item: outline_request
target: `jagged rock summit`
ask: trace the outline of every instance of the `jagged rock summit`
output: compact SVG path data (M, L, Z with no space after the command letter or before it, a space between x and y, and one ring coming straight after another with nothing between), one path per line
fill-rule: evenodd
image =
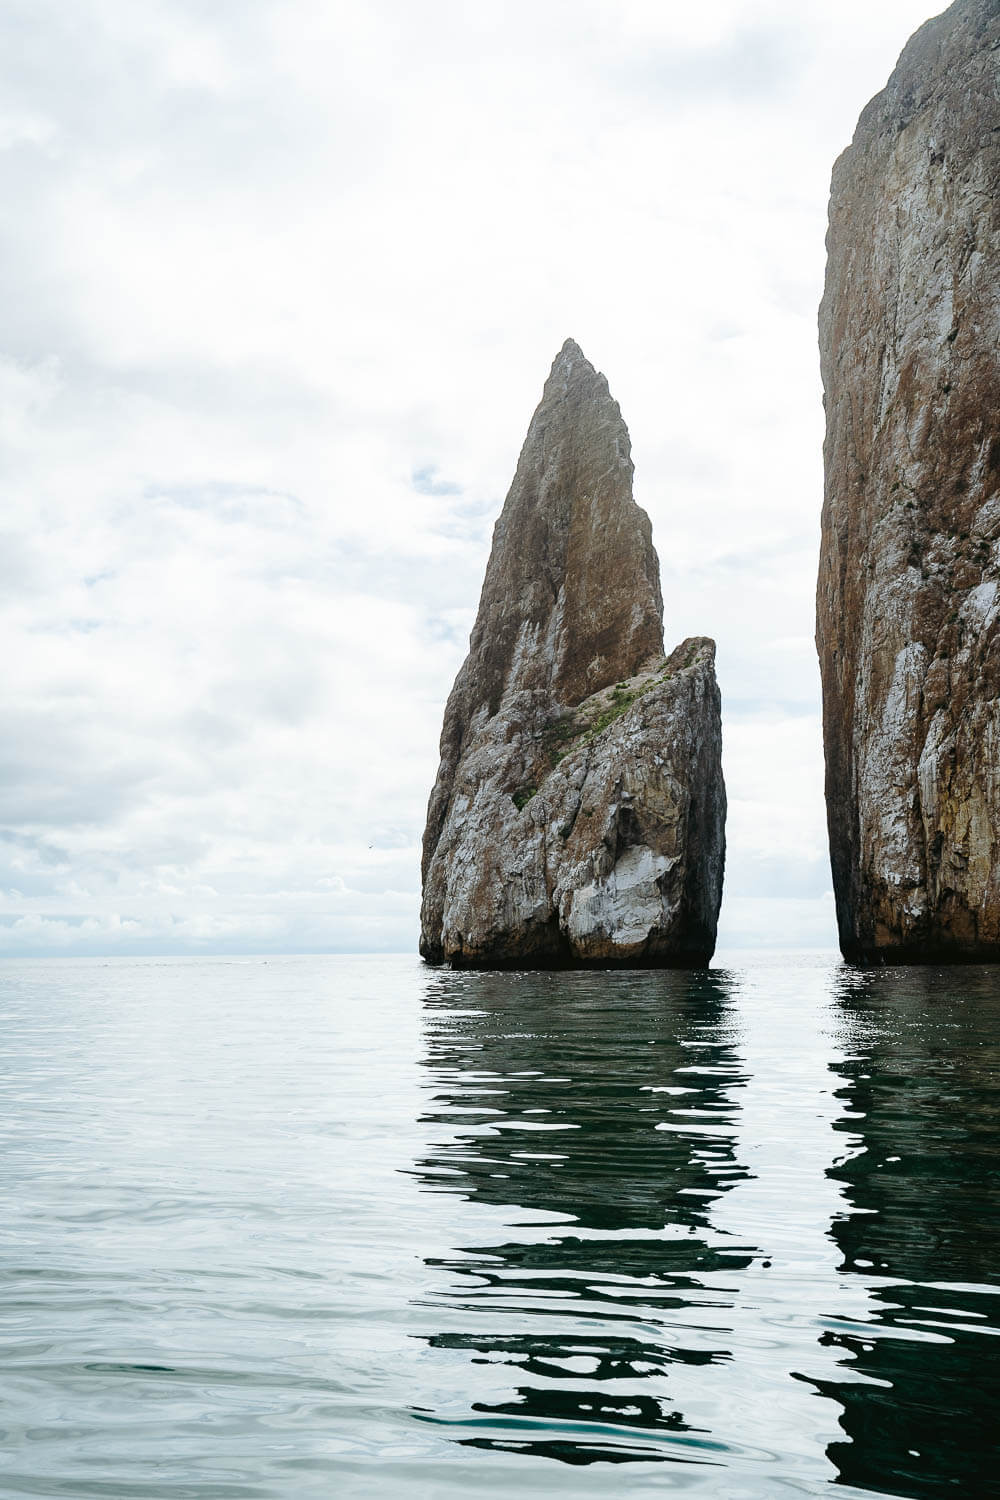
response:
M853 142L834 168L826 288L820 312L820 337L827 412L826 483L817 603L817 640L823 679L828 816L841 945L846 958L863 962L1000 961L1000 359L1000 2L960 0L910 39L886 88L863 111Z
M570 339L556 358L521 452L515 476L497 524L469 652L445 708L439 772L430 799L424 842L421 954L429 961L463 967L669 966L706 964L714 949L724 862L725 794L721 768L720 702L712 641L694 637L664 658L659 570L647 514L633 501L630 438L608 384Z

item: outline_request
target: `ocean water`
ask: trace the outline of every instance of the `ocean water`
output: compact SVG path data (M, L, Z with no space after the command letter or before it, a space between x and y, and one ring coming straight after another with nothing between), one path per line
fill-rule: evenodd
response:
M223 1498L711 1495L726 1500L819 1495L1000 1496L1000 970L854 970L808 955L742 957L704 973L450 974L401 958L38 961L0 964L0 1495Z

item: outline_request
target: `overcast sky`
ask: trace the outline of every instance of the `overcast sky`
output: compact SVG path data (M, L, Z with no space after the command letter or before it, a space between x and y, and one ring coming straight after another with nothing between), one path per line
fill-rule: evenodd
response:
M2 547L0 801L0 953L413 949L418 929L419 846L445 697L466 650L494 522L551 360L567 335L606 373L632 434L637 498L650 513L662 570L668 648L692 632L717 637L730 808L722 945L835 943L823 806L818 677L812 640L823 434L815 333L830 166L932 0L717 0L712 6L629 0L0 0Z

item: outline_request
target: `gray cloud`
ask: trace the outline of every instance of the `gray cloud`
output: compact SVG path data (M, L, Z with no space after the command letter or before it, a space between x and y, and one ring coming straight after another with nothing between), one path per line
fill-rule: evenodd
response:
M790 892L815 891L825 857L815 668L810 641L821 431L814 335L829 164L920 13L913 0L888 0L875 16L858 0L807 18L792 0L725 1L704 12L636 0L470 7L462 1L321 5L309 0L0 1L6 46L0 59L0 249L6 268L0 292L0 650L0 951L74 953L411 947L416 934L419 842L445 697L465 650L493 526L550 359L570 333L607 372L633 432L639 498L650 511L663 566L668 636L716 633L724 697L733 892L754 930L816 931L831 916L821 893L791 921Z
M810 50L807 21L794 20L790 23L735 27L732 33L706 45L677 44L661 47L613 70L621 87L640 92L652 99L663 98L702 110L706 104L721 99L745 105L751 103L770 107L793 92L800 80L803 64Z

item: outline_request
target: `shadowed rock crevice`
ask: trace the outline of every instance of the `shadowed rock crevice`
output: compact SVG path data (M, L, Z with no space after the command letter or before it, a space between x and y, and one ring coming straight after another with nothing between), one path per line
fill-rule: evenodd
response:
M1000 480L996 462L1000 400L1000 211L1000 2L961 0L914 34L885 90L864 109L853 143L834 167L820 340L827 411L826 483L817 602L817 641L823 680L828 818L841 947L858 962L1000 960Z
M712 641L695 637L664 657L659 572L648 516L633 501L629 434L604 379L569 339L556 359L522 449L513 483L497 525L470 649L445 709L439 773L431 796L424 842L421 954L429 961L476 967L514 967L703 964L713 953L723 873L725 798L721 769L720 705Z

